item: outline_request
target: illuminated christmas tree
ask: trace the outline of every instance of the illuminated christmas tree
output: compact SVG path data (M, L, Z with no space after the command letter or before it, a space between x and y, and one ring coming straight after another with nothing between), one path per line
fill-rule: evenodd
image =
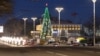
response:
M42 28L41 35L41 39L44 39L45 40L47 36L51 36L52 32L51 31L51 22L49 14L49 11L46 3L45 13L44 11L43 18Z

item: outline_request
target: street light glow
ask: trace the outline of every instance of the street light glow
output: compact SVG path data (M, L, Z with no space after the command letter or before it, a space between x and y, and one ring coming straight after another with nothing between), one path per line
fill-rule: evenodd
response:
M36 17L35 17L30 18L34 21L38 18Z
M97 0L92 0L93 3L97 2L95 1Z
M33 17L31 18L33 21L33 29L35 32L35 22L37 18L38 17Z
M29 18L21 18L25 21Z
M60 12L65 8L60 7L56 7L58 8L54 8L59 12Z

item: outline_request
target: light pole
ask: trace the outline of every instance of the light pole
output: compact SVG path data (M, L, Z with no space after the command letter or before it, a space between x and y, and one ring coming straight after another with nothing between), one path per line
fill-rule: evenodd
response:
M58 28L59 34L59 39L60 37L60 15L61 11L65 8L61 7L57 7L55 8L58 12L59 23L58 21L59 26Z
M35 22L37 18L38 17L33 17L31 18L33 21L33 31L35 31Z
M96 0L92 0L93 4L93 33L94 31L93 38L93 44L95 47L95 37L96 33L95 26L95 6Z
M26 34L26 20L29 18L22 18L24 21L24 37Z

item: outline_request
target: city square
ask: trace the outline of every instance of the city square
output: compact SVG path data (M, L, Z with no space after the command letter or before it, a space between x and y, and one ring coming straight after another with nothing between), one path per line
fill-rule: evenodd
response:
M100 1L98 0L87 0L81 1L77 0L75 1L69 0L71 1L61 0L52 0L54 1L48 0L20 0L22 1L12 0L7 1L5 0L0 0L1 1L0 4L0 50L1 48L0 55L2 56L6 56L8 55L4 55L4 53L8 54L9 53L14 53L17 55L15 56L20 56L20 55L24 56L24 54L27 56L40 56L38 55L45 56L75 56L79 55L86 56L99 56L100 54L100 19L99 14L100 16L99 7ZM9 54L8 56L14 56L13 55L13 54ZM11 52L7 52L10 51L11 49Z

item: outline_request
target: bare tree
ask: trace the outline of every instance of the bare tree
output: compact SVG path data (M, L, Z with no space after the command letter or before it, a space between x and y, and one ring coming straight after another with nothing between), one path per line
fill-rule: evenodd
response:
M12 18L14 19L9 19L5 25L4 31L5 29L4 33L7 35L13 36L11 35L16 36L20 36L22 31L23 31L23 25L20 20L16 19Z

